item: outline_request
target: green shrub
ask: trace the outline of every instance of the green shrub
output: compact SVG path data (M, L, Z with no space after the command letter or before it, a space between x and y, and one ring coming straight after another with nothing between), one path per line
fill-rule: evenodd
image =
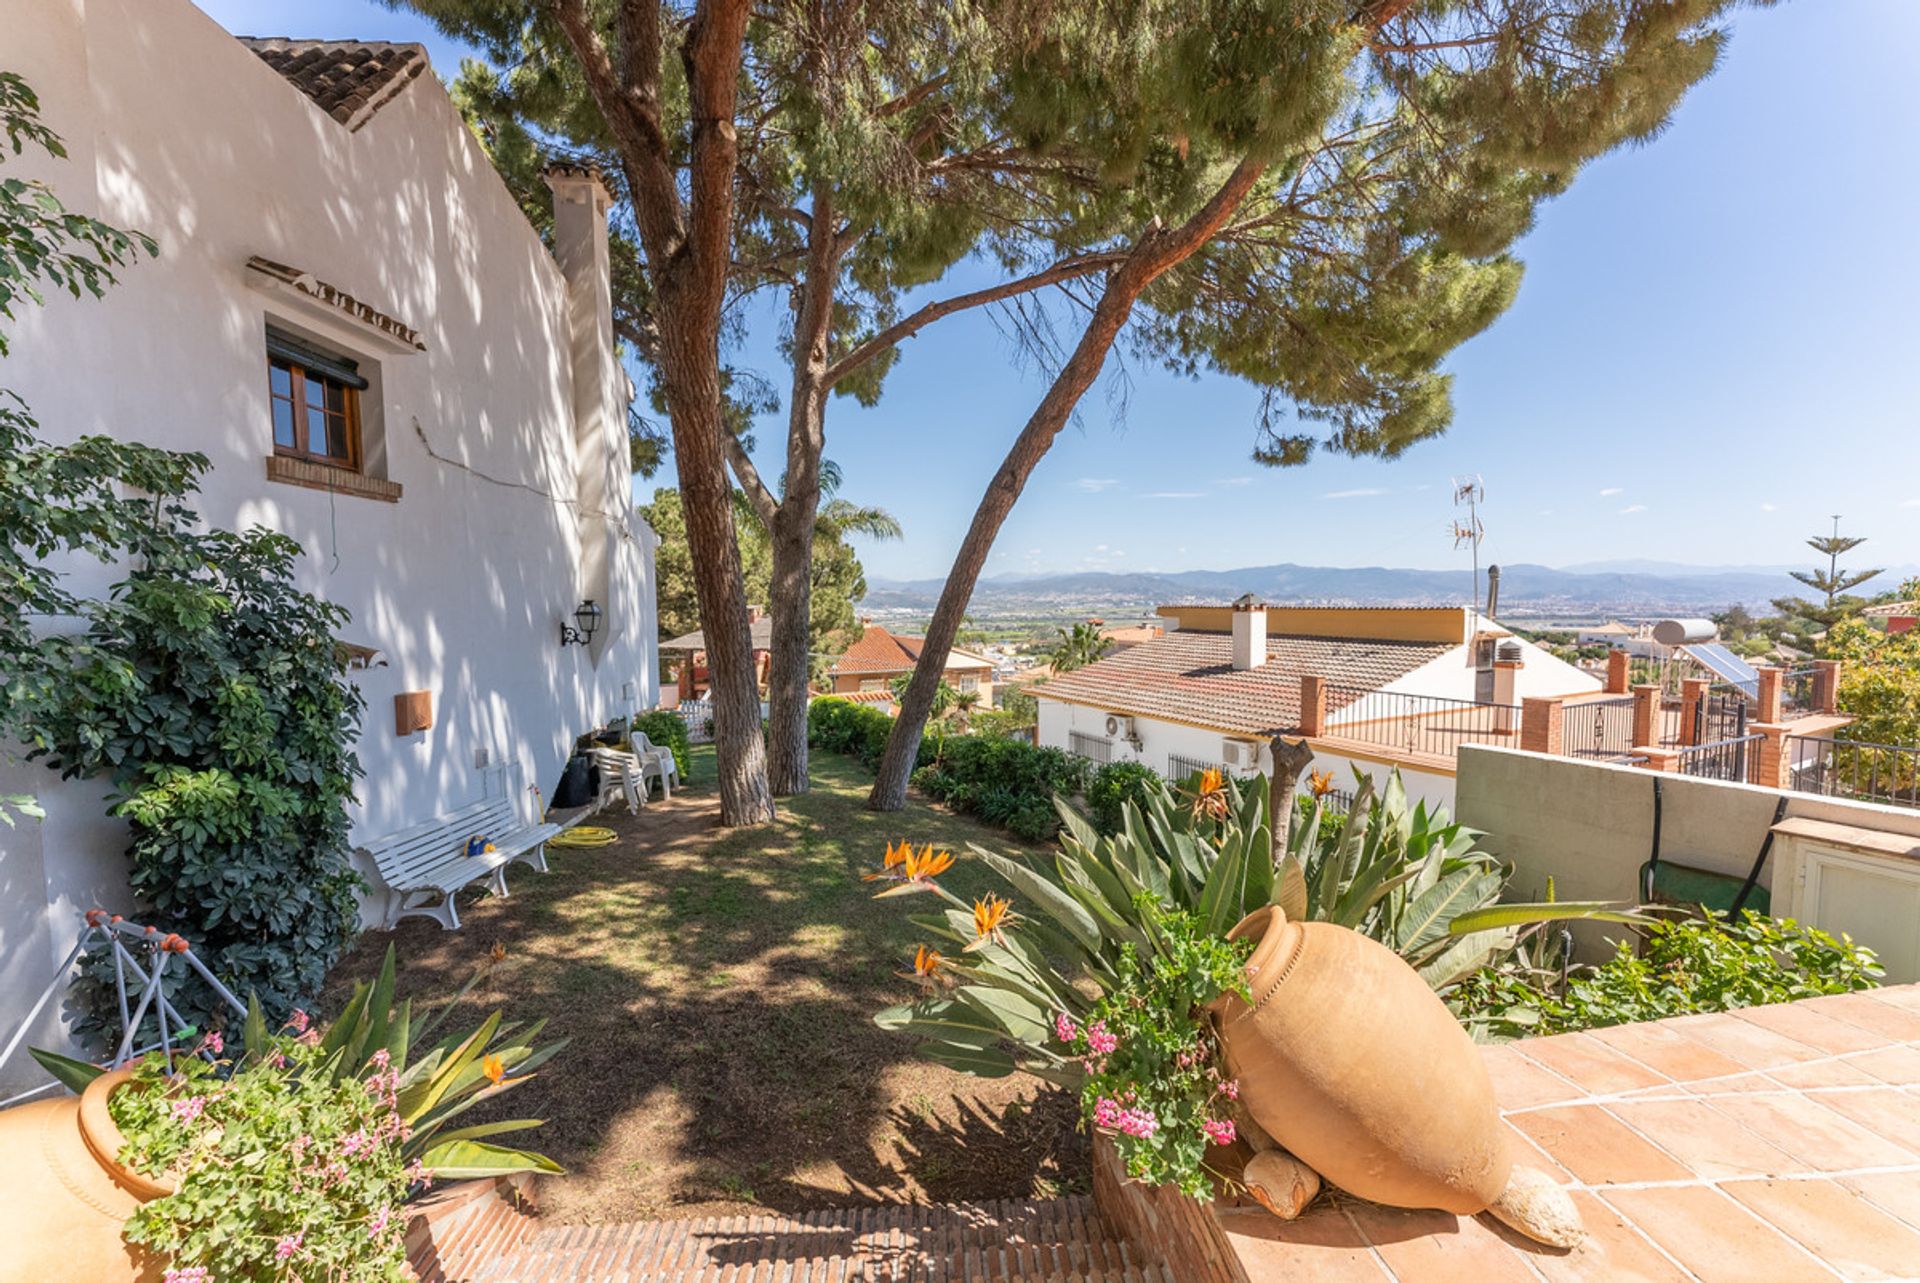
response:
M1714 1012L1873 988L1883 973L1869 949L1792 920L1767 917L1748 910L1737 924L1693 918L1662 920L1647 928L1644 953L1631 941L1618 941L1614 955L1600 966L1575 969L1562 986L1548 968L1521 964L1485 968L1463 987L1456 1004L1463 1017L1496 1037L1516 1037L1590 1029L1704 1012Z
M676 713L666 710L655 710L638 715L632 719L631 730L646 735L655 746L670 749L682 780L689 778L689 741L685 721Z
M894 723L893 717L880 709L833 696L823 696L813 700L808 711L809 745L856 758L870 771L877 769ZM932 760L944 738L930 730L922 739L917 756L917 765L923 766Z
M1056 796L1074 796L1086 788L1087 768L1084 760L1057 749L1036 747L1011 739L977 736L952 736L939 746L932 766L916 774L924 794L1033 842L1053 838L1061 824L1052 802Z
M1092 772L1086 790L1089 814L1096 829L1103 834L1111 834L1117 831L1122 821L1122 807L1127 802L1140 803L1150 789L1158 784L1159 778L1151 769L1138 762L1118 762L1105 765Z

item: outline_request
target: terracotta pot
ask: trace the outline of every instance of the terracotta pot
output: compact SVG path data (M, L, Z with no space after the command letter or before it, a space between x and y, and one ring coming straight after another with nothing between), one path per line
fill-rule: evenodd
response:
M1452 1014L1411 967L1389 949L1363 935L1328 923L1289 923L1276 907L1250 914L1229 935L1258 942L1247 966L1252 1004L1228 994L1215 1009L1228 1067L1238 1079L1241 1104L1261 1130L1327 1180L1356 1196L1396 1206L1476 1214L1501 1199L1513 1161L1481 1055Z
M142 1177L114 1162L124 1140L107 1111L108 1096L132 1075L130 1067L96 1078L81 1096L39 1101L0 1112L0 1173L5 1173L8 1187L0 1212L0 1283L42 1283L57 1279L86 1280L90 1283L156 1283L164 1268L120 1236L125 1220L144 1202L173 1192L171 1185Z

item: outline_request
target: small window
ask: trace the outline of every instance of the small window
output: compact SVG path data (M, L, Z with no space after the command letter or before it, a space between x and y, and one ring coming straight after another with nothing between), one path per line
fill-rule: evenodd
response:
M978 676L967 676L959 678L957 690L961 693L976 693L980 684Z
M269 328L267 344L272 435L275 453L357 471L362 466L359 393L368 386L354 361L329 355Z
M1069 751L1075 755L1097 763L1108 763L1111 759L1112 743L1108 740L1077 732L1069 732Z
M862 679L859 684L859 691L864 692L880 692L888 689L888 683L883 679Z

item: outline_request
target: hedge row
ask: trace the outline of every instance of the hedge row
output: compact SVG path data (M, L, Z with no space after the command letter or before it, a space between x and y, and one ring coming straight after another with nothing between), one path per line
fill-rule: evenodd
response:
M875 707L829 696L814 699L808 709L809 741L812 746L855 757L870 771L876 771L894 722L891 716ZM936 737L929 735L922 738L916 766L931 760Z

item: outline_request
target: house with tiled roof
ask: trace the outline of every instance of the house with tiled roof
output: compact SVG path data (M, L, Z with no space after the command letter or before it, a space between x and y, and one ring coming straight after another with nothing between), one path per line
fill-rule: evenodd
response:
M914 671L926 639L922 636L897 634L869 620L863 622L863 633L836 659L828 674L829 691L833 694L886 707L892 712L891 692L893 680ZM993 661L977 654L955 648L948 653L944 681L962 694L978 694L980 708L992 705Z
M1315 769L1332 771L1337 788L1352 788L1354 768L1373 775L1397 766L1413 796L1451 803L1454 751L1461 742L1519 741L1521 701L1532 696L1571 697L1599 693L1600 681L1466 607L1368 608L1239 605L1162 606L1171 630L1032 688L1039 702L1038 743L1064 749L1098 763L1135 760L1176 781L1210 767L1245 776L1271 769L1270 740L1279 735L1305 737L1315 746Z
M60 445L94 432L206 457L194 508L213 527L266 527L297 543L299 586L351 612L338 637L356 658L348 677L366 701L350 835L358 847L491 797L530 807L530 784L551 792L580 733L658 701L653 532L632 514L627 421L633 392L612 335L607 186L589 169L549 171L553 219L543 241L415 44L235 36L187 0L0 1L1 65L25 78L68 156L8 155L6 177L42 181L73 211L151 235L158 252L136 256L100 300L54 292L24 320L1 380L33 407L43 438ZM0 795L37 794L48 817L5 831L6 896L0 899L0 1028L17 1029L32 995L72 944L79 910L96 903L131 913L125 821L106 817L98 788L0 754ZM103 597L126 568L75 559L65 581L81 597ZM49 1007L29 1029L28 1043L69 1051L59 1012ZM369 862L369 920L383 918L382 884Z

